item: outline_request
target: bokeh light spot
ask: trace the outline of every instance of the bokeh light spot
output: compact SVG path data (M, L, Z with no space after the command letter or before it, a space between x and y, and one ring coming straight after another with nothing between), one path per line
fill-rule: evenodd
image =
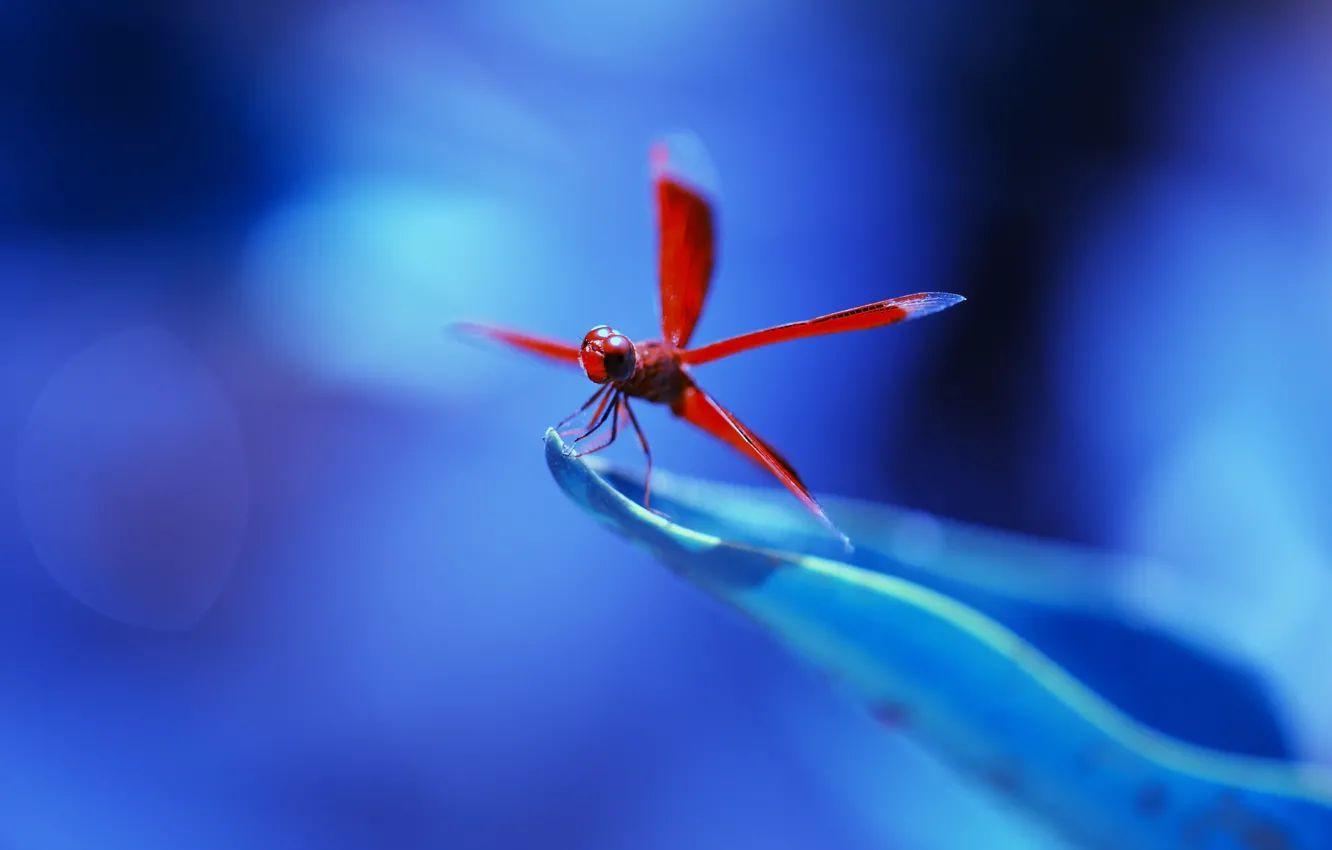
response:
M502 202L480 197L460 197L394 180L343 179L277 210L259 227L251 242L246 277L250 306L258 323L287 354L324 378L385 392L431 393L472 386L486 379L485 360L444 334L449 322L513 313L503 308L528 292L544 272L532 227Z
M245 457L232 409L207 369L175 338L159 328L143 327L107 336L74 356L51 380L37 400L22 435L17 466L17 493L20 511L33 549L55 580L76 599L104 615L132 625L162 629L189 628L205 614L221 592L239 551L248 503L248 480Z

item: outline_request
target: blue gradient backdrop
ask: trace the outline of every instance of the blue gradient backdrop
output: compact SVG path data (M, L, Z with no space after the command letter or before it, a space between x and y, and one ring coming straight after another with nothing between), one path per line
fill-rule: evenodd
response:
M1217 646L1261 673L1283 740L1255 732L1242 709L1198 691L1198 727L1233 749L1332 762L1332 522L1332 380L1332 17L1315 4L850 2L660 0L208 2L0 2L0 447L0 845L17 850L542 848L546 850L1062 848L1059 841L875 724L820 676L581 516L551 485L540 438L588 393L580 376L441 335L450 320L487 319L572 339L605 321L636 337L654 333L655 259L645 151L654 135L688 127L709 146L722 183L720 269L699 341L925 289L962 292L968 303L918 324L758 351L699 370L707 388L795 461L815 490L892 501L970 521L1161 558L1138 600L1185 636ZM743 460L651 410L643 417L660 466L739 482L769 483ZM1084 649L1126 669L1152 660L1111 644ZM631 441L612 451L638 464Z

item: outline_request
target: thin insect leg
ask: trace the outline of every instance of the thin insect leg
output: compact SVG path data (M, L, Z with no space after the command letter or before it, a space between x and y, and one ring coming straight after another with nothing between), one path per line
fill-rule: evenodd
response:
M609 385L603 385L597 389L591 397L582 405L558 424L556 429L561 428L582 413L602 396L610 387Z
M579 408L557 424L556 429L561 437L574 433L577 429L572 429L568 431L563 430L564 426L582 413L602 396L610 387L610 385L605 385L600 388Z
M613 442L616 437L618 425L620 394L616 392L608 397L610 404L597 422L586 432L575 440L575 444L594 433L604 425L607 419L611 419L612 426L610 439L605 441L592 451L598 451ZM583 452L580 454L587 454L592 452Z
M619 418L621 403L621 396L617 393L611 409L608 413L611 417L611 430L609 438L593 448L582 451L578 453L578 457L584 457L600 451L608 447L616 440L618 433Z
M602 398L600 403L595 410L589 420L589 424L580 437L576 438L575 442L584 438L594 431L601 427L605 420L605 413L607 404L615 394L613 389L609 394ZM579 429L575 428L567 432L571 434Z
M590 436L604 425L614 409L618 399L619 391L614 390L602 400L592 417L592 423L586 431L574 440L575 444Z
M644 481L644 497L643 504L646 509L651 510L650 503L650 490L652 467L652 454L647 440L627 399L625 399L623 404L632 426L637 434L646 457L646 469Z

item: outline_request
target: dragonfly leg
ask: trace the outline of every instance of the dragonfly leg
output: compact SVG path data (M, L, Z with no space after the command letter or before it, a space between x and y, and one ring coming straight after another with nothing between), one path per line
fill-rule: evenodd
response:
M638 437L646 458L646 470L644 480L644 498L643 503L645 508L659 515L664 515L650 507L650 494L652 467L652 453L648 442L627 399L623 403L630 422Z
M613 408L607 405L616 400L616 392L612 391L608 396L604 397L593 413L590 425L574 440L575 444L589 437L604 425Z
M621 400L621 395L617 392L609 396L612 400L610 406L595 425L580 437L575 440L576 443L602 427L607 417L611 418L611 431L609 437L593 448L575 453L576 457L588 456L604 449L613 443L618 435L618 430Z
M595 402L601 397L603 393L610 389L610 385L604 385L597 390L583 405L555 426L559 436L565 437L575 433L578 429L563 430L565 425L585 411ZM600 414L600 407L594 417Z

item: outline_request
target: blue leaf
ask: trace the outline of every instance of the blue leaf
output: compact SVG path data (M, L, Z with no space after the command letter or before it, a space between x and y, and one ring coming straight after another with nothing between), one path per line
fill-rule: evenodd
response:
M1105 635L1167 658L1167 667L1237 699L1264 733L1243 743L1252 752L1281 752L1280 734L1252 678L1184 641L1129 622L1119 588L1134 561L877 505L825 499L824 504L857 546L850 556L784 493L733 487L654 471L652 505L671 519L644 509L641 482L594 459L574 457L554 431L548 431L546 457L557 483L586 513L651 553L684 579L764 627L795 652L844 679L877 717L1085 846L1112 850L1192 847L1243 850L1310 850L1332 847L1332 774L1316 767L1207 747L1164 732L1145 702L1130 711L1128 682L1141 686L1138 657L1060 651L1058 639L1038 647L1034 637L1057 638L1068 629ZM1098 679L1113 683L1114 699L1088 685ZM1193 707L1193 726L1198 723L1213 705ZM1084 675L1117 667L1118 675ZM1172 717L1186 731L1189 718Z

